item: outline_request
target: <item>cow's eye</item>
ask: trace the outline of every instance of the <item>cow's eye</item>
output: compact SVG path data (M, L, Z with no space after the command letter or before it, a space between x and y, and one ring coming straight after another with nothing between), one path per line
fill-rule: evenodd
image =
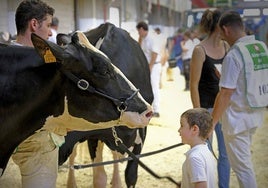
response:
M109 75L109 71L107 69L105 72L104 70L102 74L105 75Z
M109 70L105 69L103 69L99 71L99 74L103 76L109 76L110 74Z

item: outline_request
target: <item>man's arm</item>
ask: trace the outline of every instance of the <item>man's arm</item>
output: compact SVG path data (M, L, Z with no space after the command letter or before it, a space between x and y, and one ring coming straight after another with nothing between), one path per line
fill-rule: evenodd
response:
M152 52L151 55L150 64L149 62L150 72L151 72L153 66L156 61L157 55L159 55L155 52Z
M201 181L203 182L198 182L194 183L194 187L197 188L207 188L207 182L205 181Z
M232 95L235 90L236 89L232 89L224 88L222 87L219 92L216 98L214 105L212 114L213 120L213 124L214 128L217 122L218 122L221 117L223 113L227 108L229 105L230 99Z

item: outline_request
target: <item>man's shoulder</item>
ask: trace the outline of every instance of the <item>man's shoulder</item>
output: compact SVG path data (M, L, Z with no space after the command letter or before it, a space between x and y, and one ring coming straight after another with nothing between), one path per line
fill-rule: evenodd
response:
M235 42L234 46L237 45L241 44L252 43L257 41L259 40L256 40L254 35L248 35L244 36L240 38Z
M230 48L229 53L226 55L228 56L239 53L243 53L242 54L246 51L244 50L247 49L250 51L251 48L257 50L257 52L260 47L263 51L267 52L267 48L266 44L262 41L258 40L256 40L254 35L249 35L251 36L245 36L237 40L234 45Z
M156 38L156 34L150 32L149 31L146 37L146 38L148 41L152 41Z

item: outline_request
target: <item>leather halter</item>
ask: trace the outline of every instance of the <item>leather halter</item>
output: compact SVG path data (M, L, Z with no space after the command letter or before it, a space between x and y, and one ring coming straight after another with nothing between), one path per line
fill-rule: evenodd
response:
M106 98L112 101L116 106L118 111L122 113L122 112L126 111L126 110L128 106L128 102L132 99L133 99L135 95L139 92L139 89L138 89L129 97L124 100L117 99L111 96L101 92L97 90L92 86L91 86L87 80L83 79L81 79L76 76L72 73L68 71L67 72L64 68L60 68L60 71L68 78L76 84L79 89L90 92L90 93L94 93Z

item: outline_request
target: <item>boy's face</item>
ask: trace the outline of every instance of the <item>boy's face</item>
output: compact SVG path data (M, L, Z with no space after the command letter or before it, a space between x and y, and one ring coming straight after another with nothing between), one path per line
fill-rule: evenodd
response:
M192 136L192 132L193 132L188 123L186 118L185 117L181 117L181 118L180 122L181 126L178 131L180 134L182 141L182 143L186 144L190 144L190 141L193 135Z

